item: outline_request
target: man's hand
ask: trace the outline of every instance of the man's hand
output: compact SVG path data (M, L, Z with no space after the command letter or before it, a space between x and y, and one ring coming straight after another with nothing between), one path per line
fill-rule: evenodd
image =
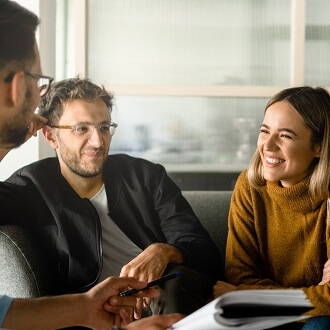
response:
M330 259L328 259L324 266L323 271L323 276L321 282L317 285L323 285L329 282L330 280Z
M120 277L133 277L139 280L149 282L161 276L164 272L166 268L169 263L182 263L182 255L180 251L176 248L168 244L162 243L154 243L146 248L146 249L121 269ZM139 299L136 305L134 315L137 320L141 317L142 308L150 304L150 299L143 300Z
M213 287L213 294L214 298L216 298L228 292L230 292L236 290L236 286L223 281L217 281L215 285Z
M123 328L123 329L128 330L165 330L171 326L171 325L180 320L183 316L180 314L168 314L166 315L156 315L139 320L131 323Z
M161 276L169 263L178 263L178 264L182 262L182 255L180 251L176 248L168 244L162 243L156 243L149 246L135 258L122 268L120 275L120 277L133 277L139 280L149 282Z
M60 296L54 296L29 299L14 299L7 313L4 321L2 325L4 328L21 330L47 330L63 328L75 326L82 326L94 329L103 330L108 330L114 325L120 326L132 320L133 310L136 300L135 296L125 297L116 296L122 291L126 290L128 286L137 289L144 288L147 283L138 281L132 278L109 278L98 284L87 292L78 294L68 294ZM136 296L155 297L159 295L159 291L153 288L139 292Z
M32 136L37 136L37 131L46 125L48 121L47 119L39 115L35 114L33 114L29 125L29 129L26 138L25 142L26 141Z
M136 304L136 297L132 296L121 297L117 295L129 287L139 289L145 287L148 283L139 281L133 278L116 278L112 277L105 280L97 285L87 292L83 294L84 304L85 310L82 311L88 319L84 325L86 325L94 329L109 329L112 325L116 325L120 326L128 323L133 320L133 309ZM153 298L159 296L159 291L154 288L152 288L139 292L136 296Z

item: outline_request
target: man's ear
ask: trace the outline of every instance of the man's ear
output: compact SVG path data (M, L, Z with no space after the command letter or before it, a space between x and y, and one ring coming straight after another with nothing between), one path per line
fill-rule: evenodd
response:
M315 144L314 147L315 157L318 158L320 157L322 149L321 144L317 143L319 144Z
M26 93L27 89L25 75L23 71L21 71L15 73L10 83L9 96L9 101L13 106L17 107L21 107L25 101L26 97Z
M56 150L58 146L57 137L56 137L54 129L48 126L44 126L42 129L42 132L44 137L47 142L52 148Z

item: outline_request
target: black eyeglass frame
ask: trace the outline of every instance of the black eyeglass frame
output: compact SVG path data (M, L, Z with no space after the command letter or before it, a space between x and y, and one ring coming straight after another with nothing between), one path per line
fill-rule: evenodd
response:
M52 83L54 79L53 77L43 75L35 73L31 73L31 72L24 71L24 72L26 75L31 77L37 80L38 81L41 79L45 79L48 81L46 87L47 85L47 87L43 89L41 87L43 86L39 86L40 94L41 97L45 96L49 91Z
M31 77L32 78L37 80L41 79L45 79L48 80L47 87L44 92L39 86L40 95L41 97L45 96L48 92L54 79L53 77L43 75L35 73L27 72L29 71L24 71L24 74ZM7 83L11 82L16 72L12 72L8 74L8 75L4 80L5 83Z

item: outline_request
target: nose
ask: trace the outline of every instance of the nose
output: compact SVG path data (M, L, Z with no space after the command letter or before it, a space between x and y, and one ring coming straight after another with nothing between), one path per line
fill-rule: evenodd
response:
M272 151L276 150L278 147L276 139L277 138L273 135L271 134L270 133L264 141L264 146L265 150Z
M88 140L88 144L96 148L103 146L103 140L102 135L96 127L93 127L89 137Z

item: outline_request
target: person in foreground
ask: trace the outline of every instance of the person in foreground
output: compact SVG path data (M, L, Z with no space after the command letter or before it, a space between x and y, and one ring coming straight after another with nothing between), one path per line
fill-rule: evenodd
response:
M176 280L171 280L154 308L155 313L179 312L187 314L205 304L214 282L207 278L216 278L220 269L218 250L175 184L169 177L162 166L145 160L124 155L107 155L117 125L111 119L112 95L103 88L86 79L73 78L54 83L39 106L39 114L48 119L47 126L42 129L47 141L56 152L57 157L41 160L20 169L7 180L26 195L25 200L19 204L23 222L30 218L29 227L48 256L54 260L50 263L58 267L52 272L57 275L56 293L78 292L109 276L132 277L149 282L174 269L181 272L180 285L172 287ZM140 317L142 304L137 304L136 318Z
M329 236L330 232L329 205L330 162L330 97L328 92L322 88L298 87L283 90L273 97L266 107L258 138L257 149L250 163L248 170L241 173L236 184L232 198L229 216L229 229L226 253L225 278L227 282L218 281L214 288L214 297L219 296L226 292L243 289L261 289L302 288L315 308L309 314L314 317L304 325L303 329L330 329L330 274L329 259L330 245ZM291 325L290 329L302 327L300 324Z
M35 31L39 22L36 16L13 1L5 0L0 0L0 142L0 161L12 149L17 147L23 143L47 123L46 119L34 113L35 109L40 101L40 96L44 96L48 91L52 78L42 75L38 49L35 39ZM61 328L74 325L82 325L97 329L109 329L113 325L125 324L132 320L132 306L136 304L136 297L117 297L118 293L128 287L141 288L147 284L131 278L111 278L105 280L85 293L30 299L13 299L4 295L0 295L0 327L19 329L50 329ZM125 329L156 329L163 330L179 319L179 315L165 315L145 319L128 324ZM143 291L143 296L154 297L159 294L154 290ZM7 186L0 182L1 193L8 194ZM11 199L16 208L18 204L13 195ZM1 209L7 206L0 202Z
M140 324L135 322L131 323L133 319L133 307L136 303L136 297L120 297L117 295L128 287L141 288L147 284L132 278L108 278L85 293L27 299L14 299L2 322L0 317L0 325L5 328L10 329L55 329L74 326L82 326L94 329L109 329L114 325L123 326L123 329L132 329L140 330L145 329L158 323L160 329L165 329L174 321L179 319L181 315L176 314L168 315L167 318L151 319L145 318ZM159 293L154 289L146 291L143 291L143 296L154 297Z

